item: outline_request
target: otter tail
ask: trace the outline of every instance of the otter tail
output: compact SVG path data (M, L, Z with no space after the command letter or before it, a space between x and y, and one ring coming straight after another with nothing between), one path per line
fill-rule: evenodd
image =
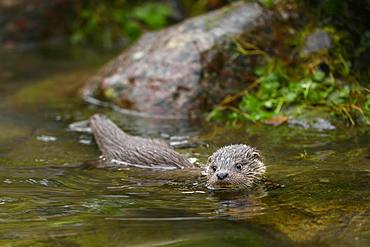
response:
M113 122L103 115L95 114L90 119L90 126L93 134L95 138L96 142L104 157L108 159L116 159L118 155L117 150L119 150L126 141L129 136L125 133L116 125Z

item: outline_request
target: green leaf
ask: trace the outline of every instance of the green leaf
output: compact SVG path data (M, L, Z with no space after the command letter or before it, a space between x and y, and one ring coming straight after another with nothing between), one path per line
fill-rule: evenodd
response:
M240 107L241 110L248 113L251 113L259 111L261 107L261 102L254 96L247 94L249 95L247 95L243 97L239 107Z
M264 6L268 8L269 8L273 7L274 3L274 0L259 0L260 3Z
M326 78L326 74L322 71L320 70L316 70L313 75L312 78L314 81L321 82Z
M280 83L279 78L275 73L271 73L266 76L262 78L260 82L261 86L258 95L261 99L266 100L276 96L279 86L280 88Z
M339 90L339 89L332 92L329 96L330 101L336 104L340 104L345 103L348 98L349 98L350 92L351 91L349 86L347 84L346 86Z
M290 103L290 102L294 102L297 98L298 95L297 92L291 91L289 92L286 94L285 93L285 97L286 101Z
M223 120L225 117L223 113L223 112L216 108L214 109L208 114L207 119L208 120Z
M71 37L71 42L75 44L81 43L85 38L85 36L83 32L81 31L76 31Z
M365 113L369 118L370 116L370 96L365 103L364 105Z
M266 73L266 71L264 67L257 67L254 71L254 72L256 75L261 77L262 76Z
M159 4L151 3L149 3L138 7L134 10L134 14L138 19L142 21L152 29L157 29L165 26L167 22L167 18L170 14L170 10L167 6Z
M124 27L124 32L132 39L134 39L138 38L141 34L142 30L140 26L137 22L133 21L127 21Z

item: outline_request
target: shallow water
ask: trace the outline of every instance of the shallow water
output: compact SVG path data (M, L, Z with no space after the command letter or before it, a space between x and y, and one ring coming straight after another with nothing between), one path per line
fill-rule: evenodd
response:
M84 51L57 52L51 49L29 52L0 51L0 246L370 246L370 171L369 128L362 127L325 131L306 130L285 126L273 127L250 123L242 125L213 125L195 122L157 120L137 118L114 113L109 110L85 104L76 96L77 90L83 83L107 57ZM188 136L191 141L202 143L198 147L178 150L185 155L197 159L200 164L204 163L208 155L222 145L234 143L246 143L258 147L265 157L269 177L286 187L272 190L259 190L252 194L242 193L211 192L204 188L204 180L188 176L168 176L161 173L136 170L87 169L78 165L88 160L94 160L100 155L90 134L71 131L68 127L70 123L87 119L92 113L104 112L129 133L155 137Z

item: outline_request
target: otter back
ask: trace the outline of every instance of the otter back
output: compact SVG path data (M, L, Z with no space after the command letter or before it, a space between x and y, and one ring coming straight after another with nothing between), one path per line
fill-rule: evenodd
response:
M95 115L90 118L90 125L94 136L99 148L101 151L105 159L109 162L116 161L120 165L140 167L156 168L160 167L165 168L178 168L193 167L193 165L185 158L177 152L168 144L164 141L157 139L150 139L128 135L120 129L111 121L105 117L100 115Z

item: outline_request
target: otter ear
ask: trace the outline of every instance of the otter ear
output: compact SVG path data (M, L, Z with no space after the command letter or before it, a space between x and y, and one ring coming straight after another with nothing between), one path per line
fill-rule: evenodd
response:
M254 151L252 154L253 159L257 159L262 160L261 156L258 151Z

